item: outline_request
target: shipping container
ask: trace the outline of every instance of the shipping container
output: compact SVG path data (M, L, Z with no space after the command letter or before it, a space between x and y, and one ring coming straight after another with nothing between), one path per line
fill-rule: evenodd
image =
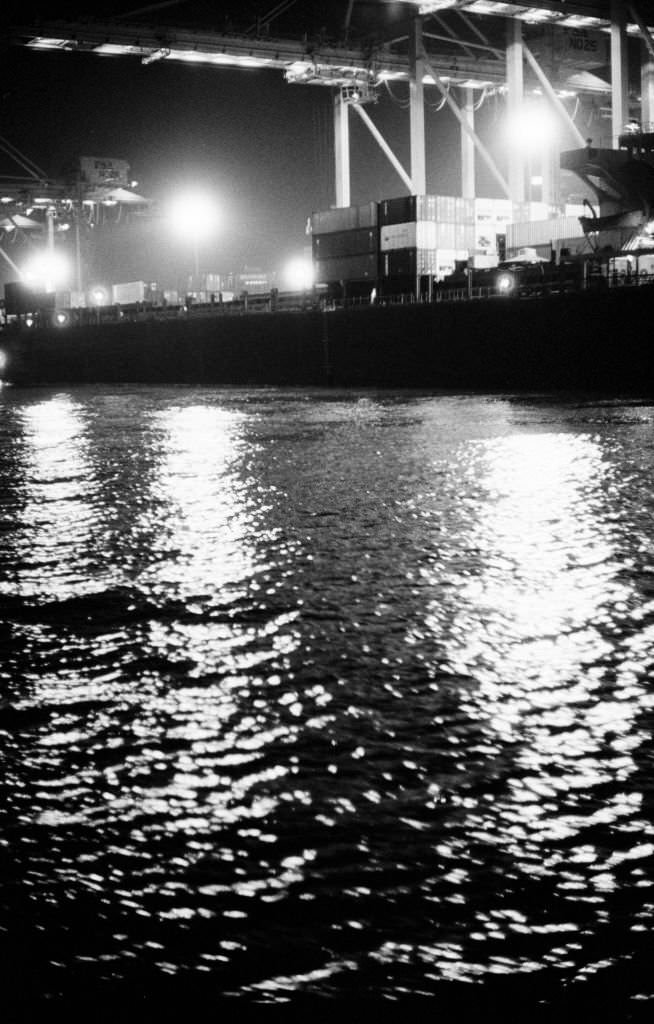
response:
M474 200L460 197L427 194L429 195L407 196L383 200L379 205L379 222L381 226L419 221L455 223L472 223L475 215Z
M117 305L135 304L146 301L147 287L145 281L134 281L132 282L121 283L112 285L112 302Z
M341 281L358 281L367 280L374 282L378 275L378 258L377 253L365 253L363 254L333 258L321 259L314 262L316 284L322 284Z
M22 281L5 283L4 287L5 297L5 310L8 315L19 315L36 312L45 309L55 309L55 293L36 292Z
M457 224L455 227L455 245L457 249L464 249L469 252L475 248L475 231L474 224Z
M376 228L360 228L356 229L312 236L312 251L313 259L328 259L376 252L378 247L378 233Z
M405 224L386 225L380 228L380 251L409 248L428 249L437 249L472 248L474 243L474 228L470 225L428 221L418 221Z
M358 216L357 207L350 206L332 209L313 213L311 219L311 225L312 235L352 230L358 228Z
M452 249L456 247L456 225L452 222L439 221L436 227L436 234L434 248Z
M396 224L401 224L416 220L416 196L404 196L396 198L382 200L379 205L379 222L380 226Z
M407 222L384 225L380 227L380 250L383 252L398 249L416 248L416 221Z
M436 219L440 222L445 222L454 223L456 219L456 198L453 196L442 196L437 196L436 213Z
M474 269L490 269L498 266L498 257L497 253L471 253L469 260L469 266Z
M478 223L473 230L473 242L472 249L484 252L495 252L497 248L497 239L498 231L496 221L493 220L487 224Z
M473 224L475 215L474 204L474 199L461 197L456 197L455 202L455 222L458 224Z
M311 231L313 235L318 235L355 230L359 228L374 228L377 224L378 216L377 203L372 200L362 205L336 208L325 211L314 212L311 217Z
M365 228L376 227L378 222L378 204L374 200L358 206L358 228Z
M524 247L552 244L580 235L580 227L578 218L574 216L562 216L553 219L532 221L506 225L507 249L512 250Z

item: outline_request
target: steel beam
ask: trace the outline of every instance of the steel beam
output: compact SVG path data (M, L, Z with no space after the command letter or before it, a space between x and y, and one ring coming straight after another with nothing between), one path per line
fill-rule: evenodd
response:
M538 61L526 45L523 45L523 49L524 55L539 81L547 97L567 127L573 135L578 146L582 147L586 145L586 140L571 117L561 100L557 95L548 78Z
M643 40L641 51L641 123L644 130L650 131L654 130L654 37L642 19L636 5L632 3L629 5L629 13L636 23Z
M493 176L506 196L510 197L509 185L490 154L476 133L470 126L464 113L440 80L429 61L425 59L425 69L432 79L433 83L441 94L459 122L463 130L472 140L475 148L482 158Z
M508 116L511 121L519 119L523 111L524 95L523 40L522 21L510 20L507 24L506 66L508 94ZM521 147L514 144L509 147L508 157L509 163L508 177L510 198L515 202L523 202L525 198L525 155Z
M348 207L350 203L350 155L349 122L348 111L350 104L344 102L340 88L336 94L334 101L334 145L335 167L335 201L337 207Z
M5 250L0 245L0 256L4 259L14 272L18 275L19 279L22 279L22 273L18 266L14 262Z
M416 191L411 177L406 171L390 147L377 127L364 109L360 104L351 104L368 128L372 135L399 175L408 189L410 194L421 194Z
M413 192L420 195L426 192L425 124L424 103L424 46L422 36L422 18L416 17L413 21L409 37L409 63L410 139L411 178L413 185Z
M619 138L629 117L629 90L628 59L626 25L626 12L623 0L611 0L611 75L612 97L612 141L614 150L619 148Z
M643 43L641 70L641 122L644 131L654 131L654 58L650 53L647 47Z
M475 177L475 150L473 138L475 125L474 110L474 90L468 87L464 91L464 102L462 111L470 130L466 131L461 126L461 168L462 196L468 198L474 198L476 194Z

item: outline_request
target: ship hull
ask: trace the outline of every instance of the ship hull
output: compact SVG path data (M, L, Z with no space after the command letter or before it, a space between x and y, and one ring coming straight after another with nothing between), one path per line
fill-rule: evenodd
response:
M440 389L569 389L650 392L654 389L654 364L650 326L654 313L654 286L649 286L539 296L339 309L240 315L197 315L165 320L152 317L91 326L5 331L0 341L3 380L21 386L111 383L435 388Z

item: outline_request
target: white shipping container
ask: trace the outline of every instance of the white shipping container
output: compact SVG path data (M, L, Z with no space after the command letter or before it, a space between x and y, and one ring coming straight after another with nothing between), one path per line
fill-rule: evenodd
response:
M496 220L491 220L486 223L478 221L475 225L474 235L472 248L476 250L487 251L496 251L498 227Z
M397 249L416 248L416 222L412 221L402 223L385 225L380 228L380 251L389 251Z
M458 226L453 222L440 221L437 226L436 246L440 249L452 249L456 248L457 242L456 231Z
M563 216L546 220L539 220L507 225L507 248L510 249L551 244L570 238L574 238L580 236L580 225L577 217Z
M139 303L145 301L146 291L146 284L143 280L123 283L112 285L112 302L118 305Z
M443 249L453 249L457 247L458 242L465 243L467 237L465 233L469 230L466 226L440 222L426 221L421 221L398 224L386 225L380 229L380 251L413 248L428 250Z
M499 262L497 252L493 253L473 253L470 257L470 266L475 269L488 269L497 267Z

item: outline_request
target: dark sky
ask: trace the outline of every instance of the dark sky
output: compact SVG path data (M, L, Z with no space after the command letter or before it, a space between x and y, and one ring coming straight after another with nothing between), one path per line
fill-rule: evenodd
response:
M199 184L214 191L225 214L222 230L203 254L203 269L225 272L245 264L274 270L308 244L304 231L308 215L333 203L332 91L325 87L288 85L280 72L220 69L160 62L143 66L138 57L100 57L88 54L36 52L12 45L5 49L1 66L2 96L1 133L54 177L80 154L127 159L143 194L163 201L182 185ZM122 229L116 232L116 260L120 265L107 271L129 277L161 278L187 257L163 234L161 224L143 223L128 236ZM406 194L404 185L356 116L351 114L352 202ZM459 192L459 136L451 113L428 109L428 191L447 194ZM367 109L408 168L409 115L385 92L376 106ZM332 11L335 31L346 3L322 4L323 13ZM183 5L167 11L168 20L182 20ZM230 5L205 5L215 23L217 10L226 11ZM493 129L493 105L489 103L485 119L491 137ZM406 100L407 86L395 86L396 98ZM48 16L71 13L59 4ZM241 3L240 23L252 13ZM395 14L404 13L406 5L395 5ZM269 0L258 9L273 7Z

